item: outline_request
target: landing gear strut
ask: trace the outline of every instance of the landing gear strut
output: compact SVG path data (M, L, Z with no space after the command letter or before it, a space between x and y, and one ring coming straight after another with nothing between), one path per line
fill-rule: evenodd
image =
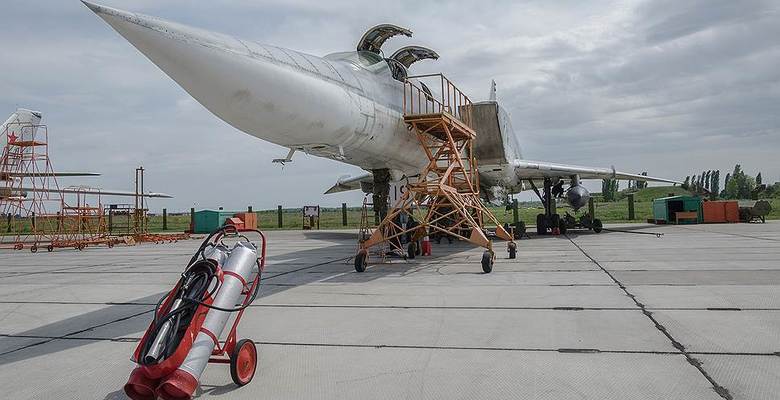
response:
M544 235L557 232L561 234L565 234L567 226L555 209L555 202L553 194L558 195L563 194L561 181L554 183L551 178L545 178L543 182L543 193L540 193L532 180L528 180L532 188L542 202L545 212L537 215L536 223L538 235Z
M378 220L380 221L384 219L388 212L388 206L389 186L391 178L389 170L385 168L386 169L376 169L372 170L373 180L373 196L372 201L375 211L378 215Z
M543 193L541 193L532 180L529 180L531 187L542 202L545 212L537 215L536 223L538 235L556 234L565 234L569 229L580 228L589 229L596 233L600 233L603 228L601 220L594 218L589 214L584 214L578 219L567 213L562 216L556 213L555 202L554 198L558 197L564 193L562 189L562 181L558 180L555 184L551 178L544 178Z

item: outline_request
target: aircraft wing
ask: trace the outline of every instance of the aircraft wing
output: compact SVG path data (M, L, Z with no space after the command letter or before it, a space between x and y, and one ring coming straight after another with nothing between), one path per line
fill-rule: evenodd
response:
M364 184L373 184L373 177L371 173L366 173L361 175L353 176L348 176L342 177L337 180L337 183L327 190L324 194L330 194L353 190L361 189Z
M135 192L111 190L107 190L96 188L70 187L59 189L27 188L21 187L19 188L13 188L14 191L23 192L54 193L77 194L99 195L108 196L115 196L132 197L137 196ZM140 196L147 198L173 198L173 196L163 193L158 193L148 192L143 194Z
M563 164L522 160L513 162L516 176L520 179L567 178L577 174L582 179L604 179L633 180L661 182L677 184L682 184L682 182L674 180L616 171L614 167L610 168L589 167Z
M96 176L100 176L100 173L84 172L34 172L30 173L16 172L8 172L3 175L14 178L33 177L73 177Z

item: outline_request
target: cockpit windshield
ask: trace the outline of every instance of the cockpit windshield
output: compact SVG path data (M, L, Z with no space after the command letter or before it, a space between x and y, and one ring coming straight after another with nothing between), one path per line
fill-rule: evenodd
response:
M377 69L377 63L386 67L386 63L381 55L372 52L364 51L352 51L350 52L340 52L327 55L324 58L328 60L333 60L348 61L359 67L365 68L371 70Z

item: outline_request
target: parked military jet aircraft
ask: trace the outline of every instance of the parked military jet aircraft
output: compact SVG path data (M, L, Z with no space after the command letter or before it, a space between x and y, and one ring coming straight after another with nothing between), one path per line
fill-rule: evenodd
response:
M31 181L44 179L50 177L72 177L97 176L101 174L88 172L60 172L40 169L40 165L35 164L35 168L19 169L20 163L27 162L29 166L33 164L31 151L32 147L46 144L41 141L41 135L36 135L41 128L42 112L20 108L9 116L7 120L0 126L0 136L5 142L0 150L0 200L24 200L31 193L56 193L85 195L136 196L135 192L122 191L83 187L73 187L59 188L54 185L40 185L36 187L30 185ZM172 196L161 193L144 193L142 197L153 198L169 198ZM28 159L24 162L19 158Z
M438 53L419 46L403 47L386 58L380 49L386 40L397 35L411 36L411 31L392 25L379 25L369 30L360 40L355 51L340 52L320 57L199 29L145 15L120 10L83 1L90 8L212 113L243 132L291 149L286 157L275 161L290 162L296 150L358 166L368 172L364 175L340 179L327 193L363 188L365 192L382 192L390 180L418 174L427 159L414 134L410 133L403 121L404 81L411 63L424 59L438 59ZM613 168L596 168L527 160L523 158L508 115L491 94L491 100L474 104L477 139L475 147L483 193L500 199L531 187L543 201L547 211L536 220L543 228L559 224L560 219L552 210L553 197L564 195L563 185L568 183L567 200L576 210L588 202L589 194L579 180L608 178L677 183L677 181L617 171Z

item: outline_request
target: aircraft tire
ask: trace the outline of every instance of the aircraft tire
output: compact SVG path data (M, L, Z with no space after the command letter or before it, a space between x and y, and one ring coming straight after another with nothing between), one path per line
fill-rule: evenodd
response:
M536 224L537 234L540 235L545 235L546 233L546 229L547 227L545 214L538 214L536 220Z
M603 225L601 220L599 219L594 219L593 222L593 230L595 233L599 233L602 232L603 228Z
M565 235L567 231L568 227L566 222L565 219L560 219L559 222L559 226L558 224L559 230L561 235Z

